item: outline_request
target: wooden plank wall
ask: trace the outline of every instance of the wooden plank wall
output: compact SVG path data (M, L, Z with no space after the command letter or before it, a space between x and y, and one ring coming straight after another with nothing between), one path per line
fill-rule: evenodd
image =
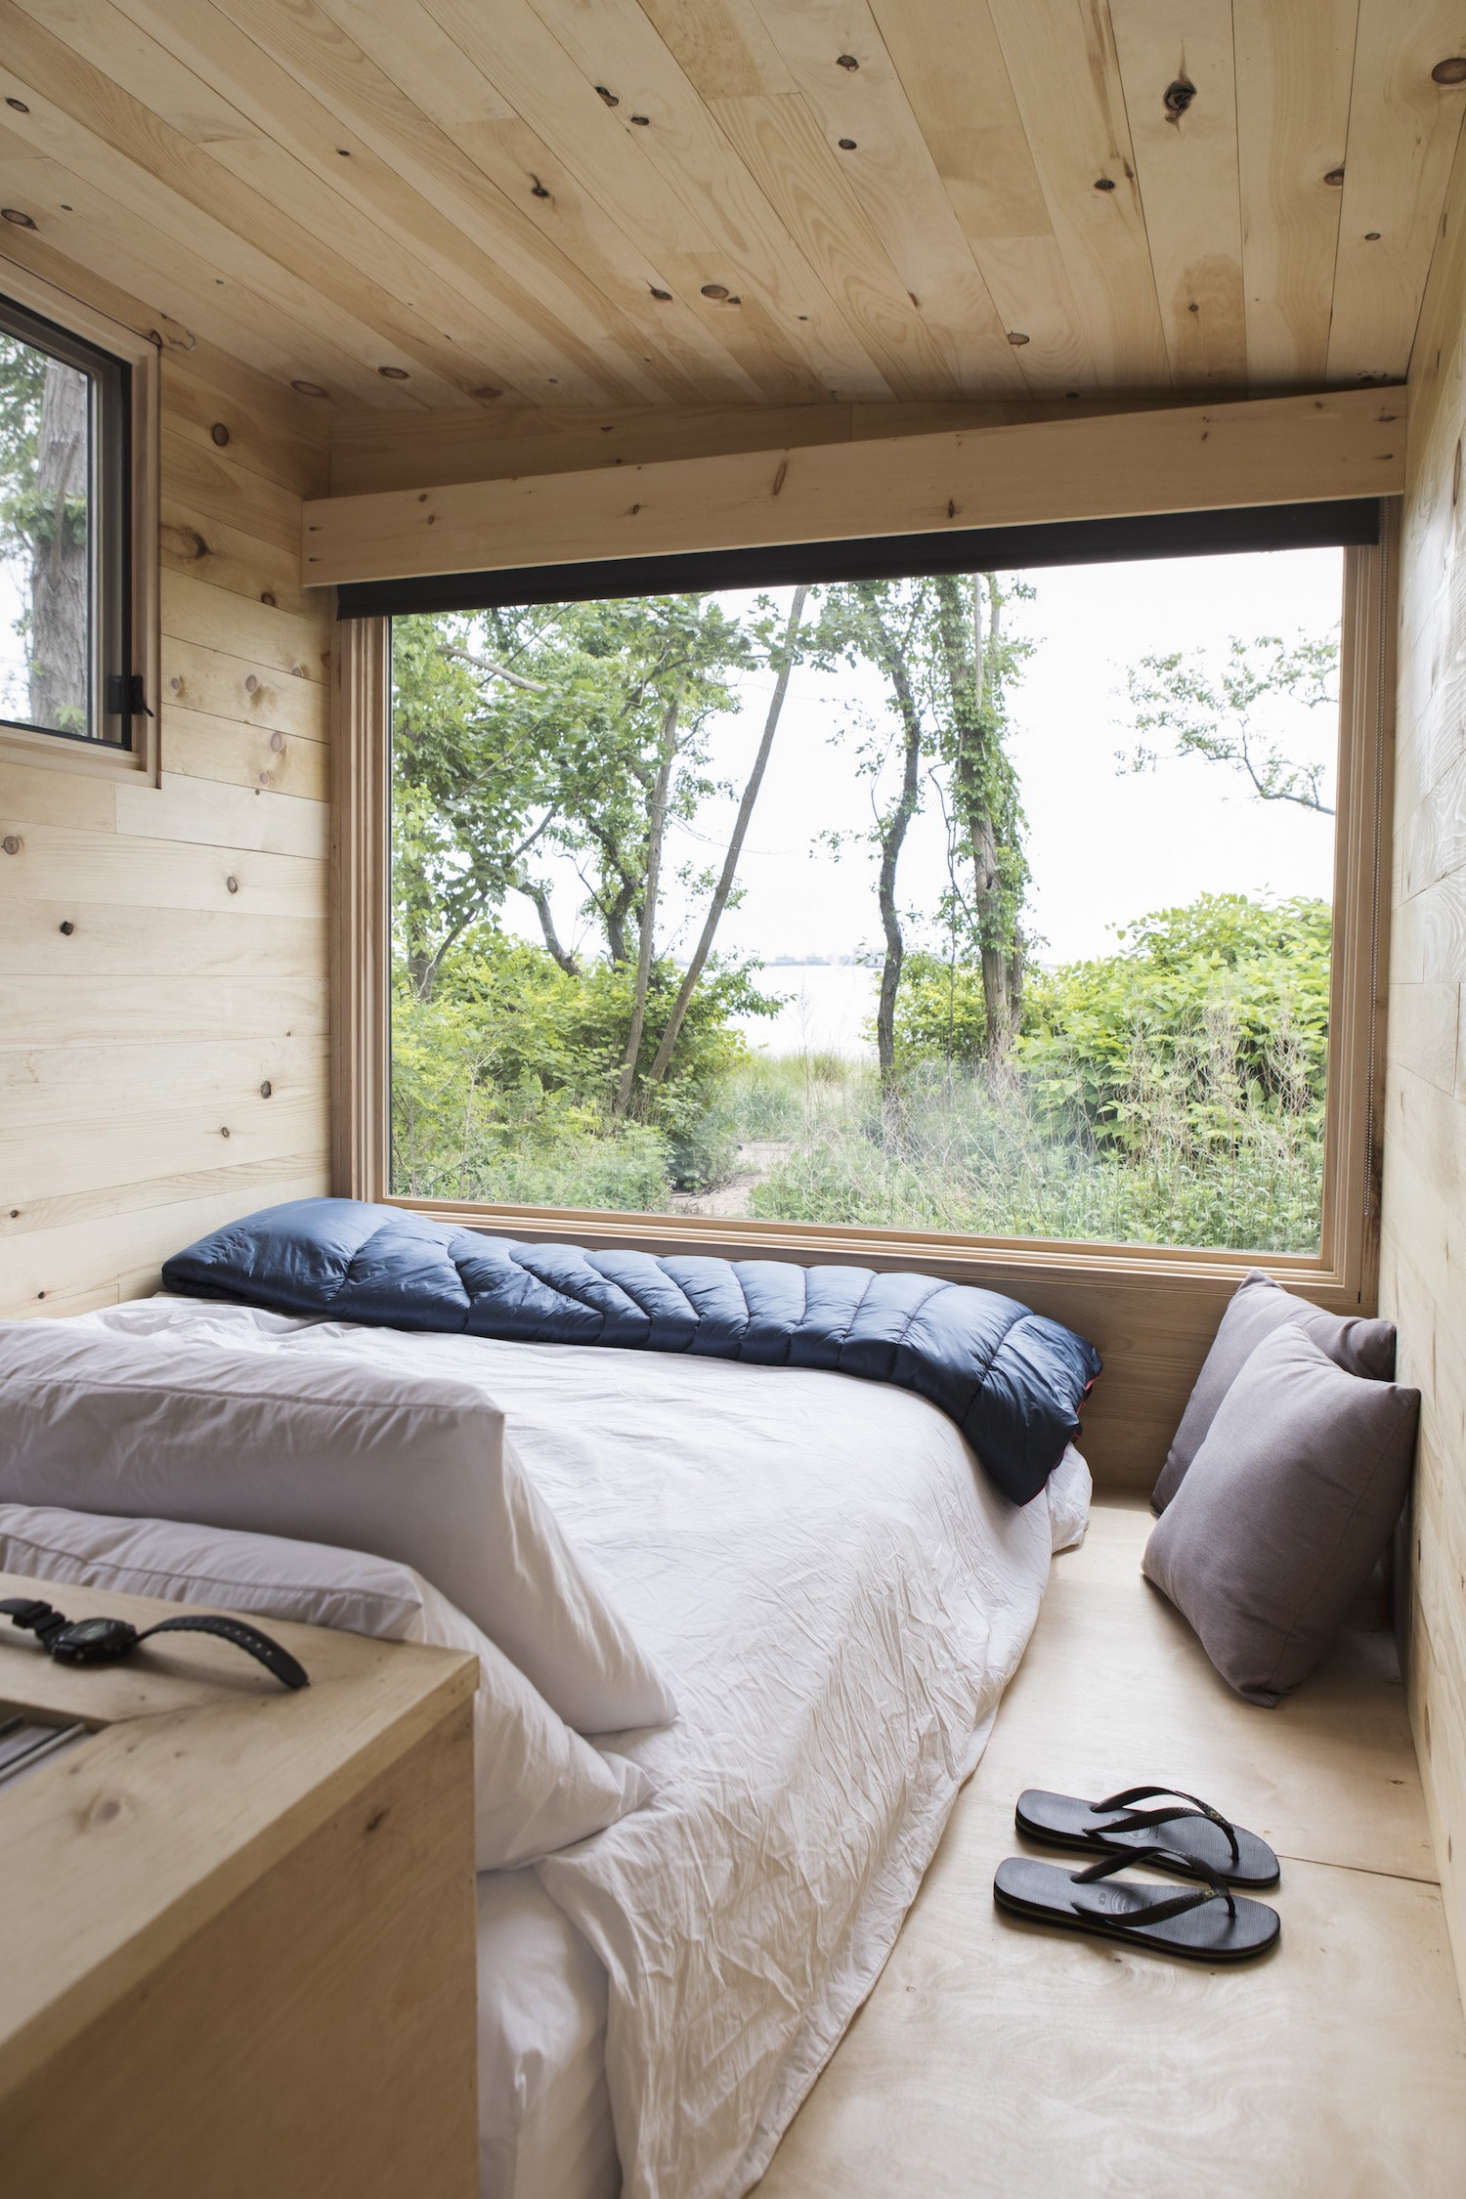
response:
M74 294L163 340L161 786L0 761L0 1316L76 1311L155 1288L161 1259L205 1230L258 1205L328 1189L328 893L330 599L299 590L297 549L302 499L326 486L326 450L309 434L309 408L102 281L16 233L27 263Z
M1415 351L1409 436L1409 474L1402 533L1392 936L1380 1301L1400 1329L1400 1378L1421 1387L1423 1407L1414 1513L1410 1701L1458 1970L1466 1986L1466 1319L1466 718L1466 497L1462 477L1466 408L1466 159L1458 158Z

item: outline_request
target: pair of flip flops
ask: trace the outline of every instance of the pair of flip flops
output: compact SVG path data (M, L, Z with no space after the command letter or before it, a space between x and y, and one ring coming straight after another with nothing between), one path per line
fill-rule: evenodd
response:
M1032 1789L1021 1795L1015 1812L1017 1829L1029 1841L1094 1854L1098 1859L1077 1872L1021 1855L1005 1860L996 1873L993 1898L1001 1911L1021 1921L1070 1929L1209 1964L1244 1962L1268 1952L1280 1939L1280 1919L1273 1908L1236 1890L1272 1888L1280 1877L1277 1856L1259 1837L1234 1825L1212 1806L1179 1789L1138 1785L1096 1802ZM1175 1894L1153 1878L1133 1879L1117 1875L1139 1865L1200 1882Z

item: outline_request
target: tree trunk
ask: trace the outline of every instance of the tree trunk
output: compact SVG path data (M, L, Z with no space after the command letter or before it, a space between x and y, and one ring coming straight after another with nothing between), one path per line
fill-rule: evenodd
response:
M438 965L436 956L425 946L410 948L406 959L409 982L413 996L417 1001L425 1003L431 998Z
M631 1022L618 1087L613 1106L613 1119L623 1119L628 1109L634 1087L644 1026L653 954L661 855L669 802L671 776L675 758L679 702L675 696L668 704L663 723L662 751L649 806L647 852Z
M896 887L901 850L918 801L922 744L921 715L903 645L881 620L877 600L864 584L857 584L857 593L864 602L872 654L887 676L903 730L903 762L901 791L893 809L879 827L880 862L876 892L885 943L877 1015L877 1047L885 1122L888 1136L897 1128L894 1020L904 960L904 944Z
M32 722L49 729L83 733L89 730L88 382L85 375L60 361L47 364L43 388L37 448L36 517L31 533L32 549L30 623L29 705Z
M619 843L611 833L588 821L587 828L600 852L601 876L599 888L579 872L591 903L602 922L606 935L609 960L615 965L625 964L630 958L626 928L628 919L636 903L639 881L628 869ZM614 877L617 882L615 894L609 894L609 880Z
M555 925L547 890L543 883L522 877L516 881L516 889L530 900L537 913L546 947L561 970L569 977L576 978L580 976L580 967L574 956L560 941Z
M1001 915L1003 879L1000 874L991 780L995 768L994 653L999 636L1001 601L994 575L973 575L970 613L962 601L963 581L947 576L934 581L939 607L938 622L952 713L953 782L973 869L973 906L979 941L985 1010L984 1052L990 1061L1002 1061L1012 1041L1014 999L1019 985L1017 936L1009 937ZM981 592L987 587L988 613L985 635Z
M1017 1025L1016 1009L1021 992L1022 950L1016 920L1001 925L996 906L1003 884L992 825L988 822L983 837L983 852L987 867L989 901L983 955L985 1010L990 1023L989 1059L999 1061L1006 1057ZM996 746L998 740L996 698L992 690L992 655L1000 636L1002 600L995 574L983 576L989 599L989 672L980 681L979 696L984 737ZM979 582L974 578L975 601Z
M921 745L919 719L906 724L902 788L898 802L881 834L881 859L878 877L878 906L885 940L877 1018L878 1061L883 1094L888 1107L896 1098L894 1020L904 959L904 941L895 891L900 854L917 801Z
M741 799L721 873L693 956L683 979L649 1074L649 1082L659 1082L666 1074L680 1031L732 891L747 832L764 777L789 684L794 650L809 590L804 584L795 589L784 633L782 661L766 716L761 741Z

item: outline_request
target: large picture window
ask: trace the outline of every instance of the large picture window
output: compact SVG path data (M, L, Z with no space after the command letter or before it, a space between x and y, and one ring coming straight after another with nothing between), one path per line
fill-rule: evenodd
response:
M135 485L149 396L141 383L155 373L155 353L119 329L122 345L116 351L22 302L0 296L0 733L11 743L73 744L123 755L138 749L148 703L149 652L142 609L148 575ZM91 327L98 319L78 307L77 316Z
M1364 861L1348 805L1360 684L1340 618L1363 553L1327 546L718 587L399 615L391 623L390 1191L400 1198L755 1224L1022 1241L1324 1257L1344 1129L1330 1092L1342 1043L1357 1085L1360 953L1339 961L1339 896Z

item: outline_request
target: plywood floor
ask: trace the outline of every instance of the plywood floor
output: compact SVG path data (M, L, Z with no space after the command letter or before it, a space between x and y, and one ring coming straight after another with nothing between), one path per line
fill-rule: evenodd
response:
M1187 1631L1137 1574L1150 1516L1139 1503L1098 1505L1084 1549L1060 1558L1032 1645L881 1981L799 2114L758 2192L763 2199L973 2199L992 2193L1035 2199L1162 2199L1183 2191L1204 2199L1458 2199L1466 2188L1466 2040L1401 1688L1383 1637L1353 1641L1294 1701L1271 1713L1243 1705L1216 1680ZM1270 1839L1283 1860L1281 1949L1252 1970L1213 1972L999 1921L989 1894L995 1864L1014 1849L1012 1802L1025 1784L1094 1795L1146 1779L1177 1780Z

